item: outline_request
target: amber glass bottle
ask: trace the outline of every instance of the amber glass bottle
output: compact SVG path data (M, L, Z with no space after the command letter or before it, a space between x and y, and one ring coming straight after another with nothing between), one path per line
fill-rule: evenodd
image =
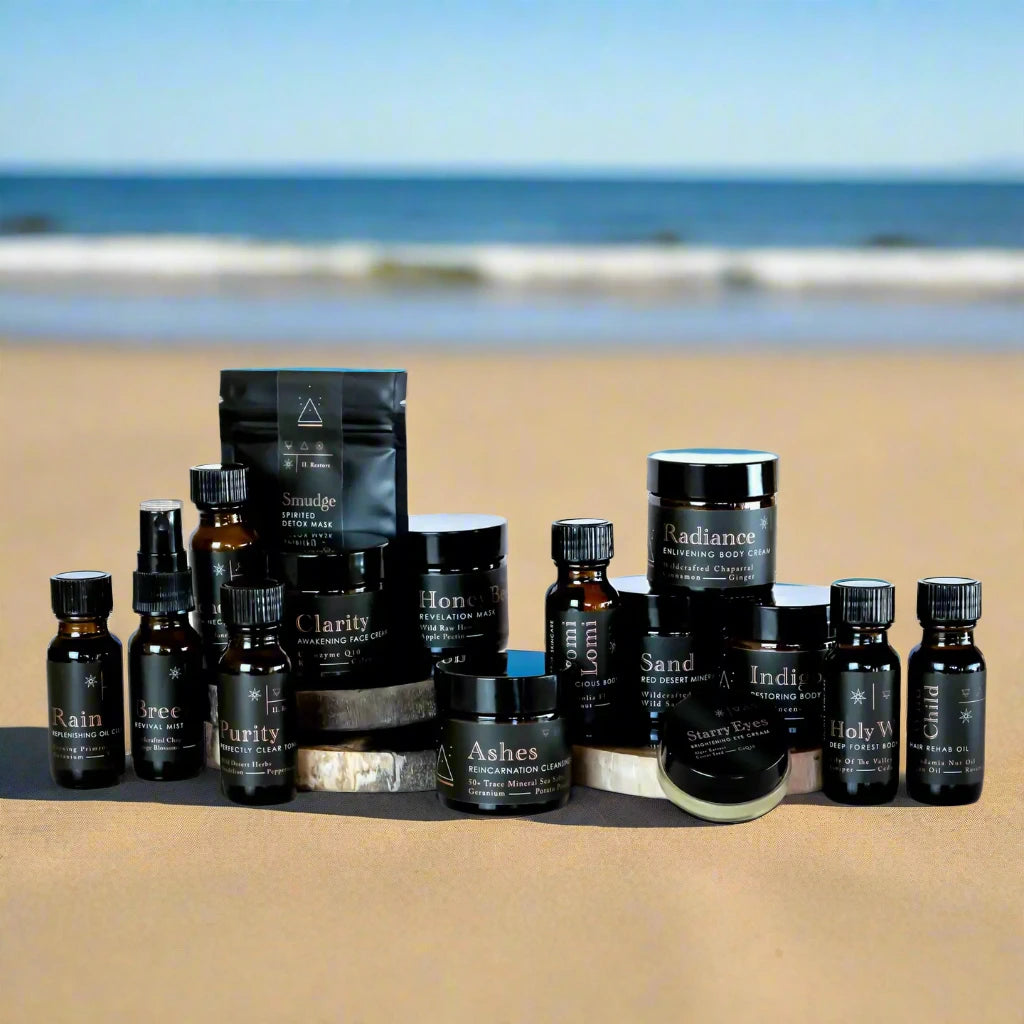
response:
M552 526L552 557L557 567L557 580L547 590L545 603L547 672L558 673L573 665L578 671L566 697L566 713L571 741L576 743L614 744L630 742L629 725L619 712L619 688L617 650L619 595L608 579L608 565L614 553L612 523L602 519L578 518L555 521Z
M981 583L974 579L955 577L931 577L918 582L917 613L924 630L922 642L912 650L908 664L907 765L907 793L912 799L925 804L954 805L974 803L980 798L984 781L986 677L986 664L982 653L974 643L974 627L981 614Z
M62 787L80 789L107 787L119 783L125 767L122 649L120 641L108 631L107 619L112 609L111 577L107 572L75 571L51 576L51 604L60 625L47 650L49 760L52 779Z
M291 663L280 642L283 607L283 586L273 581L247 584L225 584L222 589L223 611L230 630L231 642L218 663L218 734L222 793L234 802L251 805L266 805L288 802L294 798L297 749L295 700L291 675Z

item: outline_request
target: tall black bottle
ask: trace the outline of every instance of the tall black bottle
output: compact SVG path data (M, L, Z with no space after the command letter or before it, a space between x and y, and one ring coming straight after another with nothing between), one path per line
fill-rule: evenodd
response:
M981 615L981 582L961 577L932 577L918 581L917 613L924 630L922 641L911 652L908 664L907 791L910 798L925 804L948 805L970 804L978 800L983 789L985 748L986 662L974 641L974 628Z
M900 664L898 655L888 641L887 631L894 619L894 586L885 580L859 578L838 580L831 586L831 619L836 635L836 645L825 656L823 791L829 799L843 804L866 805L886 803L895 799L899 784L900 700Z
M545 605L547 670L556 673L574 665L578 671L566 700L566 714L572 743L627 744L631 739L628 721L621 715L617 649L620 597L606 575L613 552L613 526L608 520L583 518L559 520L552 524L552 557L557 567L557 580L547 589Z
M59 628L47 651L48 717L49 760L52 779L62 787L80 789L107 787L119 783L125 767L122 649L119 639L108 632L107 619L112 609L111 575L97 571L71 571L50 577L51 603Z
M273 581L247 584L224 584L221 590L222 612L229 629L230 641L218 664L218 736L222 791L231 801L252 806L286 803L294 798L297 745L296 709L290 661L280 642L283 611L283 586Z
M141 615L140 627L129 640L129 713L133 769L140 778L157 781L191 778L202 770L204 759L204 724L207 700L203 667L202 641L189 622L188 612L194 607L192 580L182 539L180 500L151 500L140 505L140 546L133 581L133 609Z

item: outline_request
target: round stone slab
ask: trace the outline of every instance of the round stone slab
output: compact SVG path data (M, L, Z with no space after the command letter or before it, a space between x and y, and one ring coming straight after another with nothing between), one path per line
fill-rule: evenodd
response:
M410 683L362 689L332 690L299 690L296 695L299 729L303 732L363 732L394 728L432 720L436 715L436 709L433 679L428 679Z
M573 746L573 780L575 784L627 795L652 798L665 798L658 779L657 752L653 749L634 749L588 746ZM821 789L821 750L805 752L793 752L790 757L790 777L787 792L790 796L815 792Z

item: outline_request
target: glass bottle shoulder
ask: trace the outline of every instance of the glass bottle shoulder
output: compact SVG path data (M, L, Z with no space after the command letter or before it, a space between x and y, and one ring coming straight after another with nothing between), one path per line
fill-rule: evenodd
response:
M935 672L954 674L979 672L986 670L986 662L980 649L973 644L959 646L935 647L920 643L912 649L908 659L908 673L915 676Z
M901 664L898 652L888 642L868 645L854 645L836 644L826 651L824 662L826 670L860 672L894 672L899 673Z
M545 605L548 612L578 609L589 611L595 611L615 608L619 606L620 600L618 593L607 579L600 581L587 581L551 584L546 592Z
M79 662L96 662L106 659L116 659L120 661L122 654L122 643L116 636L108 632L79 636L63 636L59 634L53 637L47 649L47 660L54 662L66 663Z

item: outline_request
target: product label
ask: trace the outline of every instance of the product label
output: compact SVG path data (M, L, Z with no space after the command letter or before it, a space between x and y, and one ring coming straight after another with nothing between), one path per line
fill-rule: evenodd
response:
M571 785L571 755L562 720L550 720L518 724L503 724L450 719L442 724L437 760L436 779L439 793L449 798L469 803L497 803L511 805L548 802L568 793Z
M48 723L50 756L54 768L59 771L73 770L77 772L94 770L123 771L125 758L124 738L123 682L119 651L117 656L89 662L47 662L49 709Z
M158 654L142 654L137 661L138 678L131 679L130 717L132 754L134 759L157 762L201 759L204 717L206 712L206 694L200 653Z
M817 651L762 651L730 646L726 655L724 681L734 694L749 694L772 704L784 719L792 750L821 749L823 736L824 649Z
M825 699L825 743L823 755L824 771L842 778L844 782L863 783L889 782L899 769L899 741L900 727L898 709L900 683L898 671L860 672L840 672L829 682Z
M639 696L641 707L651 714L666 710L690 696L693 690L714 683L716 672L700 664L700 652L692 635L680 636L657 636L648 635L641 638L640 649L634 669L639 671Z
M278 477L280 492L280 544L283 549L329 548L343 531L343 456L342 375L279 371L277 375Z
M293 663L293 672L306 678L352 674L369 675L384 664L388 637L387 613L382 591L371 591L367 593L322 595L289 591L286 607L286 646Z
M203 641L208 668L215 670L218 658L228 644L228 631L221 614L221 588L223 584L245 578L262 579L266 574L266 559L261 549L257 545L230 551L217 551L201 550L192 552L192 563L196 609L192 619Z
M492 641L495 650L504 647L508 637L507 568L503 565L487 571L420 575L418 595L418 611L421 637L425 646L433 648Z
M294 699L288 673L275 673L266 675L221 673L219 677L218 698L220 763L222 775L229 785L276 786L293 783L297 750Z
M929 784L938 785L974 784L983 781L984 758L986 671L948 674L935 672L922 674L919 685L909 688L907 713L907 774Z
M617 609L590 611L572 609L558 612L548 622L547 653L555 671L574 665L579 669L579 676L574 682L568 697L572 717L579 717L592 712L607 713L613 703L618 687L617 664L615 660Z
M649 507L648 578L655 584L665 584L693 589L727 589L772 584L775 579L775 546L776 530L775 507L735 510L717 510L697 508L666 508L652 503Z

